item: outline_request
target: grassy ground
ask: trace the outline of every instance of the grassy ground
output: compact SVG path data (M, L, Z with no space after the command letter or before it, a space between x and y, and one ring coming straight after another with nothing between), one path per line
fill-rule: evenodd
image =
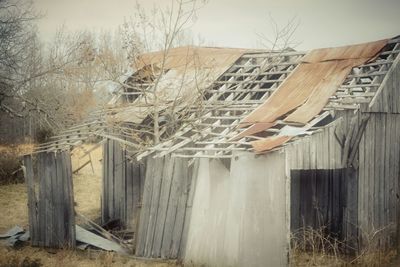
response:
M90 266L148 266L155 267L178 266L175 262L163 262L145 261L119 256L113 253L88 251L50 250L26 246L17 250L0 246L0 267L7 266L55 266L59 267L66 266L79 266L83 267ZM100 214L101 178L102 165L101 160L103 151L99 148L91 152L93 167L89 164L79 171L73 178L76 207L75 208L77 212L82 214L89 218L93 219L97 218ZM27 197L25 184L0 185L0 233L5 232L16 224L28 229L27 202ZM77 149L73 151L72 158L72 170L76 169L88 160L88 156L82 157L84 153L92 147L91 145L86 145L81 149Z

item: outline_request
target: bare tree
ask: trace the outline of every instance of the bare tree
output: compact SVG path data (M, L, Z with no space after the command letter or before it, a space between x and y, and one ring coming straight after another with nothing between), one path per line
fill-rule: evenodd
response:
M159 144L162 133L160 131L160 122L165 120L165 116L172 118L176 112L177 103L182 94L182 89L185 85L186 66L181 74L180 80L175 83L174 88L175 92L166 97L165 92L161 92L164 88L166 84L161 84L166 73L167 69L166 63L172 48L183 43L189 44L193 43L190 37L190 28L196 19L196 13L198 9L205 5L207 1L187 0L171 0L170 5L163 9L159 8L146 11L139 5L137 5L135 16L129 21L125 21L121 28L123 36L124 46L126 50L127 58L133 62L132 66L137 71L138 80L133 82L148 82L152 84L150 88L137 88L133 84L131 89L129 83L124 84L125 89L129 89L138 90L141 95L139 101L136 96L134 105L141 105L146 107L149 111L148 117L145 123L140 126L140 129L136 128L140 134L144 132L152 137L151 144ZM142 53L153 51L161 51L161 56L156 64L143 61ZM187 65L188 63L194 59L187 59ZM176 124L176 119L171 120ZM193 55L188 55L188 57L193 57ZM151 142L146 140L144 143ZM163 112L163 118L160 117ZM166 111L171 108L170 112Z
M24 83L28 78L22 70L24 65L27 61L31 60L30 53L37 44L36 32L34 27L32 21L37 18L36 14L32 12L32 2L13 0L0 0L0 109L10 114L19 115L8 105L7 100L9 101L20 94L21 87L23 87Z

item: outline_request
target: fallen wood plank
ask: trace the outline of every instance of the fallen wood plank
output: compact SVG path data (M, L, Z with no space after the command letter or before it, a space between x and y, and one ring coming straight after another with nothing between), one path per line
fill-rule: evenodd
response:
M89 160L86 162L75 170L74 169L73 174L75 174L80 170L90 163L91 163L91 160Z

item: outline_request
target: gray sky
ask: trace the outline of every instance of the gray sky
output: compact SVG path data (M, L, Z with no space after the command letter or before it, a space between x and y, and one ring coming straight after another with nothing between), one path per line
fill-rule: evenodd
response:
M302 50L306 50L314 48L334 46L371 41L395 36L400 34L400 0L290 0L209 0L208 4L198 12L198 20L192 29L195 35L199 34L208 42L216 46L253 48L257 47L259 38L256 33L262 33L269 36L273 33L269 15L276 21L278 25L283 26L295 16L300 21L294 37L295 41L300 43L296 48ZM58 27L64 23L69 30L90 29L103 30L113 30L132 14L135 6L135 0L35 0L37 10L42 11L46 16L38 22L40 35L47 41L53 36ZM151 7L153 3L164 5L170 1L167 0L137 0L143 7Z

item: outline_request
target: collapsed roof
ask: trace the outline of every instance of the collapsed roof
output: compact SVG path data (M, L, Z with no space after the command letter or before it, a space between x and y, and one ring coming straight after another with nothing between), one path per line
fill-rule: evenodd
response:
M157 157L171 153L179 157L208 157L227 158L232 157L234 151L251 151L262 153L279 148L304 136L313 134L334 120L336 110L358 110L364 105L368 105L378 92L386 75L395 61L399 61L400 43L399 37L370 43L334 48L317 49L309 52L252 50L216 48L182 47L163 52L144 54L135 61L136 72L132 74L118 92L118 104L97 112L88 122L70 129L58 136L51 142L38 146L37 151L47 151L75 145L90 136L95 135L120 141L138 159L151 155ZM152 131L156 113L160 128L160 143L154 144L147 133Z

